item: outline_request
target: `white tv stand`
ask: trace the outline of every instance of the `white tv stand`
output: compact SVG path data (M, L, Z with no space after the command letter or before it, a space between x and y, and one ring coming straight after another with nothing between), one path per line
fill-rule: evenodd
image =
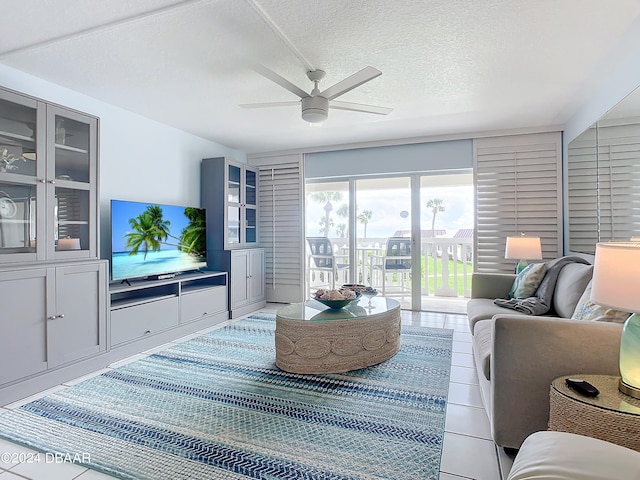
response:
M227 272L205 271L180 274L173 277L154 280L130 280L126 283L112 283L109 288L110 310L109 346L113 357L123 357L167 342L209 326L228 320L229 316L227 300Z

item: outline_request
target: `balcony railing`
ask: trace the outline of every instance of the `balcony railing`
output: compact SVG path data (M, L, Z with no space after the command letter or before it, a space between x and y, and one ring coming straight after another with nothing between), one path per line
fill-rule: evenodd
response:
M421 242L421 264L419 269L421 280L421 296L454 297L466 298L470 297L474 250L473 252L473 238L444 238L422 237ZM362 238L357 240L356 264L354 282L373 286L380 290L382 283L382 270L379 266L385 259L387 238ZM410 295L410 273L388 271L385 283L385 295L392 296L396 295L405 296ZM344 238L332 238L335 253L341 263L348 263L349 253L348 239Z

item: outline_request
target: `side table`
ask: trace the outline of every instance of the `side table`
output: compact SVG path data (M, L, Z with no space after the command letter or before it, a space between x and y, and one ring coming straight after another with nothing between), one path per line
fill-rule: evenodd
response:
M626 395L618 390L619 377L603 375L583 375L577 374L557 378L552 383L550 389L550 407L549 430L579 434L607 441L635 450L640 452L640 400ZM601 393L596 397L587 397L568 387L564 381L568 378L579 378L585 380L595 386Z

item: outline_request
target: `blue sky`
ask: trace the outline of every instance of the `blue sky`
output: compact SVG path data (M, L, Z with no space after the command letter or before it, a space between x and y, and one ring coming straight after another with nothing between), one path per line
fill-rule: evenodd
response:
M381 190L359 192L357 199L359 212L366 210L372 211L373 215L367 226L367 237L382 238L391 236L398 230L410 230L411 217L402 218L401 211L411 212L411 202L409 190L397 189ZM445 211L437 213L435 229L446 229L449 237L459 229L465 228L474 229L474 205L473 186L462 186L431 187L427 190L423 189L421 193L421 219L422 229L428 230L431 228L432 212L426 208L426 203L429 199L438 198L444 201ZM321 228L318 221L324 216L324 204L307 201L307 236L321 235ZM348 195L343 195L343 200L335 202L334 209L331 214L335 224L348 223L346 219L337 216L336 211L340 206L348 201ZM358 224L358 235L363 237L364 229L362 224ZM329 236L333 237L337 236L335 225L331 230Z
M188 220L184 215L185 206L172 206L160 204L132 202L116 200L112 200L111 204L112 234L112 251L117 252L126 251L124 234L132 232L128 219L136 217L146 210L147 206L154 205L161 205L164 219L170 221L169 229L172 236L179 237L183 228L189 224ZM162 245L163 250L177 249L175 247ZM178 243L174 241L170 243Z

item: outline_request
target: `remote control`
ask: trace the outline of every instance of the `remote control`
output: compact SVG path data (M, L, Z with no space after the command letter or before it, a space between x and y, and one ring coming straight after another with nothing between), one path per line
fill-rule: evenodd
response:
M597 388L585 380L573 378L567 378L565 381L568 387L572 388L579 393L588 397L593 397L597 396L600 392Z

